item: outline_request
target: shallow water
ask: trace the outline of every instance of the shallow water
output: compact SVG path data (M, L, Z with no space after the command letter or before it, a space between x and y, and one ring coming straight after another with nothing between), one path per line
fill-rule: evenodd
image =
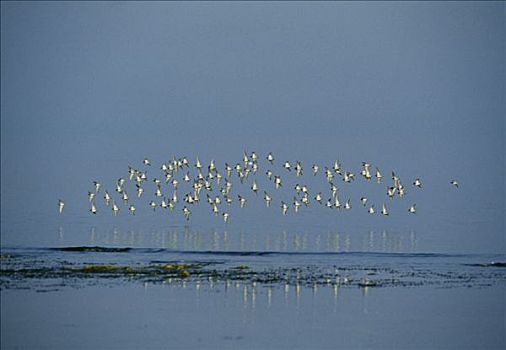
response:
M368 348L504 348L504 285L485 288L370 288L293 288L235 283L231 285L178 281L164 284L133 284L60 289L43 293L32 290L3 290L2 295L2 348L28 347L71 348Z
M48 207L22 212L2 208L1 265L0 274L2 349L23 348L261 348L505 348L506 259L496 222L497 212L483 208L472 211L462 206L462 199L470 195L468 187L458 192L443 189L441 198L415 215L408 215L401 200L390 203L391 214L388 218L368 215L361 206L350 211L333 211L314 205L283 218L278 208L266 208L261 198L250 195L246 209L231 208L232 219L227 225L201 205L195 207L190 222L185 224L180 212L140 209L135 217L123 212L116 217L102 210L97 217L88 213L86 198L72 199L63 216ZM433 199L421 192L416 195L428 203ZM444 211L453 206L460 210Z
M506 275L505 256L496 254L455 254L343 252L247 251L178 250L159 248L116 248L92 246L53 248L2 248L0 284L2 296L2 348L28 347L71 348L362 348L374 347L405 348L500 348L505 346L504 322Z

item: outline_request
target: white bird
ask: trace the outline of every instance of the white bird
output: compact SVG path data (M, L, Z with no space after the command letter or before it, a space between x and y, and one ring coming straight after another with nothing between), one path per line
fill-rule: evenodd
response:
M453 180L449 183L451 183L451 185L455 186L457 189L459 186L459 182L457 180Z
M187 202L189 204L193 204L195 200L194 200L193 196L189 193L187 193L184 199L186 203Z
M126 204L128 202L129 198L127 192L124 190L123 189L122 196L123 200Z
M269 154L267 156L267 160L272 164L273 164L274 158L271 152L269 152Z
M333 168L334 168L334 172L338 174L341 174L341 165L339 161L337 160L335 160Z
M144 158L143 160L143 164L146 166L151 166L151 164L148 158Z
M191 213L190 209L189 209L185 206L182 210L185 218L188 222L189 220L189 216L190 218Z
M91 202L91 207L90 212L93 214L97 214L97 209L94 203L95 202Z
M373 177L372 176L370 173L370 164L366 162L362 162L363 168L362 172L361 170L361 175L365 177L368 181L369 180Z
M144 190L140 185L136 184L137 190L137 195L139 199L142 195L144 191Z
M101 185L99 182L95 181L93 181L93 183L95 187L95 192L98 193L100 189Z
M115 217L117 215L120 209L119 208L116 204L117 203L113 200L112 206L112 210Z
M223 212L223 219L225 223L227 223L229 218L229 213L225 212Z
M312 167L313 172L313 176L315 176L317 173L319 169L318 165L317 164L313 164Z
M240 208L244 208L245 205L247 200L245 199L247 198L240 196L242 195L238 195L239 202L240 206Z
M63 200L61 199L59 199L58 202L58 209L60 214L62 214L63 210L65 205Z
M417 187L421 188L422 186L422 184L419 178L416 178L413 183L414 186Z
M307 193L304 193L303 198L302 196L301 202L306 206L308 206L309 202L309 198Z
M345 202L344 207L344 209L348 210L351 209L350 199L349 199Z
M287 161L286 160L283 166L286 170L291 171L291 166L289 162Z
M370 205L372 206L370 208L369 206L368 213L373 214L375 213L374 205Z
M231 176L232 168L228 163L225 163L225 168L227 175L227 177L230 177Z
M154 210L152 211L155 211L157 205L154 201L150 201L149 203L150 207Z
M367 200L369 200L365 197L361 197L360 200L363 205L366 206Z
M385 204L382 204L382 208L381 212L384 216L388 216L389 215Z
M232 183L230 181L226 180L225 185L227 195L228 194L232 188Z
M104 196L105 202L107 206L109 205L111 198L107 190L106 189Z
M134 205L130 205L129 208L130 213L133 215L135 215L135 213L136 209Z
M256 194L257 194L258 188L256 181L257 180L253 180L252 187L251 185L251 190Z
M275 188L278 189L282 186L282 184L280 176L276 176L276 175L274 176L275 180Z
M297 177L302 176L302 164L297 159L295 167L296 173L296 175Z
M298 212L299 208L301 205L301 203L296 199L298 198L294 197L294 209L296 213Z
M337 195L338 191L338 187L331 183L331 191L334 198Z
M214 161L213 158L210 162L210 163L208 167L209 172L214 172L216 170L216 166Z
M281 205L283 215L286 215L288 210L288 205L284 202L282 200Z
M416 204L413 204L408 210L409 213L414 214L416 213Z
M266 173L266 175L269 179L270 181L272 178L273 174L271 170L267 170Z
M322 196L320 191L315 197L315 199L318 203L322 204Z
M331 171L331 170L326 167L325 166L325 170L326 178L329 183L332 182L333 176L334 176Z
M376 167L376 174L377 182L380 183L383 177L378 167Z
M265 190L264 192L264 200L267 208L268 207L270 206L271 199L272 200L271 198Z
M94 200L95 194L94 192L89 192L91 191L88 192L89 202L92 202Z
M338 197L337 194L334 198L334 205L333 203L334 208L339 209L340 209L341 205Z
M212 208L213 212L215 215L216 216L218 215L219 211L218 206L214 203L212 203Z

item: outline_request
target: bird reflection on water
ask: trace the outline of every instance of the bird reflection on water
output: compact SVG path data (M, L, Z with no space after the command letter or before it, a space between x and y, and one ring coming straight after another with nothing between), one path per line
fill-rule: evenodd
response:
M281 308L293 308L300 310L307 305L316 301L326 303L333 306L333 313L338 312L338 304L341 296L339 292L340 288L339 284L330 283L322 286L316 284L309 288L304 288L301 284L297 283L292 289L288 283L283 286L270 284L264 285L260 285L256 282L244 282L238 281L232 284L229 280L215 282L199 279L193 280L187 280L173 279L169 278L162 284L165 288L195 290L195 303L199 304L201 298L206 297L208 293L213 293L213 295L222 295L224 300L225 305L235 305L240 302L244 310L248 310L253 313L257 308L267 310ZM361 288L363 298L370 296L371 290L369 287ZM147 282L143 284L145 289L160 285ZM363 307L363 312L366 312L366 303L362 303ZM242 321L247 322L247 317Z
M123 231L115 227L111 230L102 231L93 226L89 230L88 244L92 246L114 245L114 246L168 249L176 251L246 251L269 252L372 252L397 253L416 252L419 241L415 231L411 230L402 233L383 230L379 231L370 230L370 231L351 235L345 232L337 231L324 233L298 232L291 232L284 230L279 232L259 233L241 231L232 234L226 230L220 231L216 230L202 231L188 228L171 230L146 232L130 230ZM59 244L65 245L65 238L63 234L63 226L58 229Z

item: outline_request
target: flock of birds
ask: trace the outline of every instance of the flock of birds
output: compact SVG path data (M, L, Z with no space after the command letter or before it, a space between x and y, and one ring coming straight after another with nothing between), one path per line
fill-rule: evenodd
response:
M260 190L256 177L260 172L258 155L254 152L249 155L244 151L243 159L234 166L225 162L224 171L220 173L213 159L206 167L197 157L196 162L192 167L187 157L175 158L161 165L162 177L151 179L155 185L154 197L149 200L148 204L154 211L158 208L174 210L180 202L178 191L183 182L190 185L190 190L181 197L183 204L182 212L186 220L190 219L192 206L198 205L205 196L205 200L215 215L222 215L224 222L228 222L231 213L225 209L236 201L241 209L245 207L248 198L240 194L232 195L233 178L237 177L242 184L251 183L250 190L257 195ZM351 201L349 197L343 204L339 197L339 189L336 184L338 179L346 183L355 182L355 173L342 169L341 164L337 159L332 166L322 169L316 163L310 168L314 177L322 173L328 184L329 191L328 196L321 192L311 194L307 186L298 184L294 186L293 202L290 204L284 201L279 202L282 215L286 215L291 207L295 213L303 206L308 206L311 202L332 209L351 210ZM288 161L283 162L281 172L276 174L269 168L274 168L275 160L272 152L266 155L267 166L265 173L266 178L273 183L274 192L269 193L263 189L263 199L266 207L270 207L273 200L271 194L283 187L283 180L280 174L284 172L283 176L294 173L295 178L303 175L303 165L299 160L293 164ZM143 197L148 179L147 169L151 167L151 162L146 157L142 162L144 171L128 166L128 180L135 183L137 199ZM135 215L137 209L127 192L125 178L121 177L115 183L115 191L131 214ZM389 198L404 197L406 190L400 178L392 170L391 175L392 182L386 186L386 193ZM371 164L363 161L360 175L367 181L374 179L379 185L385 180L378 166L373 173ZM94 190L87 192L91 214L98 214L97 198L101 192L102 184L94 180ZM104 189L103 199L106 206L110 207L115 217L120 211L120 206L108 190ZM370 215L376 213L375 205L369 203L368 197L362 196L360 202ZM64 200L58 199L58 212L62 215L65 205ZM422 188L421 178L415 178L412 184L414 188ZM386 216L390 215L386 205L382 203L380 214ZM416 204L412 203L406 210L411 214L416 214ZM457 180L451 180L450 184L458 189L459 185ZM167 191L171 192L169 196L163 195Z

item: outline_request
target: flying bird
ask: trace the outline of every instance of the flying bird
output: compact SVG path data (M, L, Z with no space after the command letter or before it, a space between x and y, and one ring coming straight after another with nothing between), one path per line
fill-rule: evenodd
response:
M272 166L274 159L274 158L271 152L269 152L269 153L266 158L267 158L267 159L270 163Z
M90 211L92 214L97 214L97 209L94 203L95 202L91 202L91 206Z

